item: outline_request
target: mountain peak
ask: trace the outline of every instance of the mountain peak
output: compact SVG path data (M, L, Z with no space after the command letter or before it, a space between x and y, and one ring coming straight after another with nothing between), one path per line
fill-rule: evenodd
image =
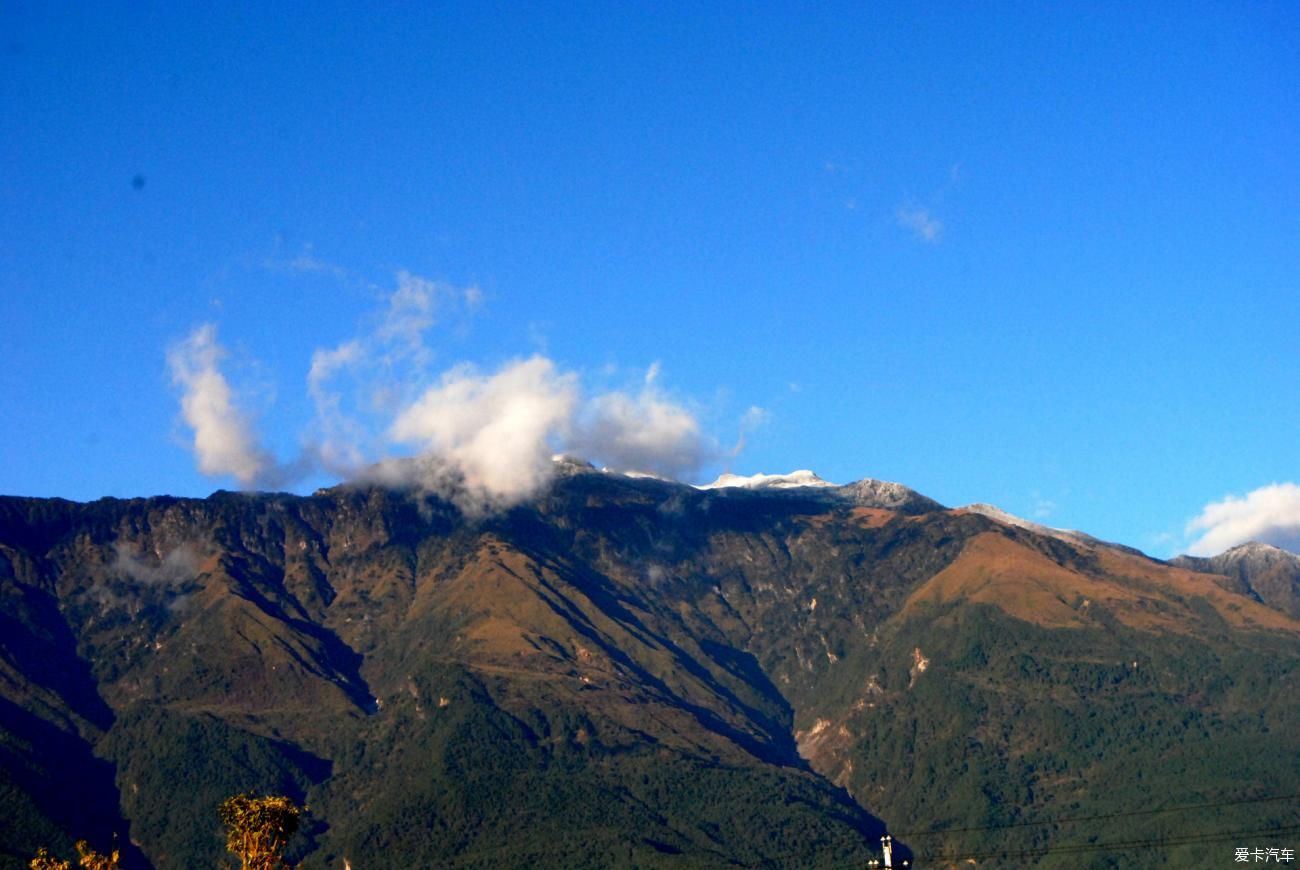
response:
M1227 549L1221 553L1219 557L1230 557L1273 556L1279 555L1295 559L1300 559L1296 554L1282 548L1261 541L1253 540Z
M1002 523L1026 529L1047 536L1079 543L1098 543L1097 539L1084 533L1074 530L1051 527L1014 515L994 505L986 503L973 503L964 506L962 510L982 515Z
M1172 561L1179 562L1213 564L1219 567L1245 562L1256 563L1273 562L1294 563L1300 566L1300 555L1283 548L1257 540L1252 540L1228 548L1215 555L1207 556L1179 555Z
M1015 515L988 503L971 503L960 509L982 515L999 522L1028 530L1038 534L1077 544L1088 546L1100 545L1114 548L1138 555L1139 550L1125 545L1102 540L1081 531L1047 526Z
M781 489L801 487L834 487L838 485L827 481L810 470L802 469L783 474L771 474L759 473L747 476L743 476L730 473L723 473L711 483L698 486L702 490L729 488L768 489Z
M840 485L825 480L810 470L803 469L784 474L758 474L747 476L725 473L712 483L695 487L704 491L734 490L765 493L796 491L802 496L814 497L829 503L916 513L943 509L943 505L899 483L866 478L848 484Z
M1181 555L1170 560L1171 564L1193 570L1217 574L1232 580L1231 589L1248 595L1295 618L1300 618L1300 556L1287 550L1259 541L1249 541L1209 557Z
M922 512L945 509L943 505L899 483L869 478L865 478L838 488L837 492L848 497L855 505L913 512Z

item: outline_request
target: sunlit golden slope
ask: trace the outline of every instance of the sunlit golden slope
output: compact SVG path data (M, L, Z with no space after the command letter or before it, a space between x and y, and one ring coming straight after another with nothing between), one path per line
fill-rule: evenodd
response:
M1214 576L1182 569L1103 545L1068 545L1076 551L1073 564L1062 564L1001 530L982 533L970 539L955 560L912 593L902 613L912 614L919 605L965 602L995 605L1018 619L1046 627L1082 627L1096 624L1095 611L1099 606L1129 627L1192 634L1204 627L1205 614L1188 603L1195 598L1209 602L1220 617L1234 627L1300 632L1300 623L1249 598L1226 591Z

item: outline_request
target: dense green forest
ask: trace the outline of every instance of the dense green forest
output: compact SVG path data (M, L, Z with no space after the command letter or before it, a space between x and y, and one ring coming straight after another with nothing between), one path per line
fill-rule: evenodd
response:
M302 867L356 867L865 866L887 829L919 865L1190 867L1238 846L1283 846L1300 823L1292 796L1300 757L1296 667L1300 622L1243 591L1242 581L1170 566L1096 541L1063 539L892 492L889 508L870 501L873 488L771 493L703 492L674 484L576 471L532 504L474 519L427 494L341 486L310 497L219 494L205 500L59 501L0 498L0 868L25 868L39 847L70 857L80 837L102 850L119 843L123 868L217 866L232 859L217 809L233 794L281 795L307 810L285 854Z

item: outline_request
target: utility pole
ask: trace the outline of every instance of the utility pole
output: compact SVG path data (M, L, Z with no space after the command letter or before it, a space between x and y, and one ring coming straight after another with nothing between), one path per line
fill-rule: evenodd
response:
M892 839L889 835L881 836L881 842L883 857L883 863L877 859L871 859L868 863L869 868L893 868L896 866L893 862L893 850ZM904 861L897 867L908 867L910 862Z

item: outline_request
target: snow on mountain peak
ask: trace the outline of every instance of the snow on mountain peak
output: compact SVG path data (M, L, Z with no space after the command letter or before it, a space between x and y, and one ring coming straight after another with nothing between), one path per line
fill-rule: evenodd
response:
M1232 547L1224 551L1222 555L1233 554L1255 554L1281 552L1285 552L1283 549L1261 541L1252 540Z
M1300 555L1290 550L1256 540L1252 540L1227 549L1214 558L1231 562L1242 560L1247 560L1258 563L1300 563Z
M803 469L784 474L769 474L759 473L748 476L724 473L711 483L697 486L700 490L730 488L765 489L784 489L800 487L834 487L839 485L824 480L810 470Z
M1131 548L1102 541L1081 531L1046 526L1020 517L987 503L973 503L963 507L962 510L983 515L1002 523L1015 526L1058 539L1086 545L1104 544L1130 550Z

